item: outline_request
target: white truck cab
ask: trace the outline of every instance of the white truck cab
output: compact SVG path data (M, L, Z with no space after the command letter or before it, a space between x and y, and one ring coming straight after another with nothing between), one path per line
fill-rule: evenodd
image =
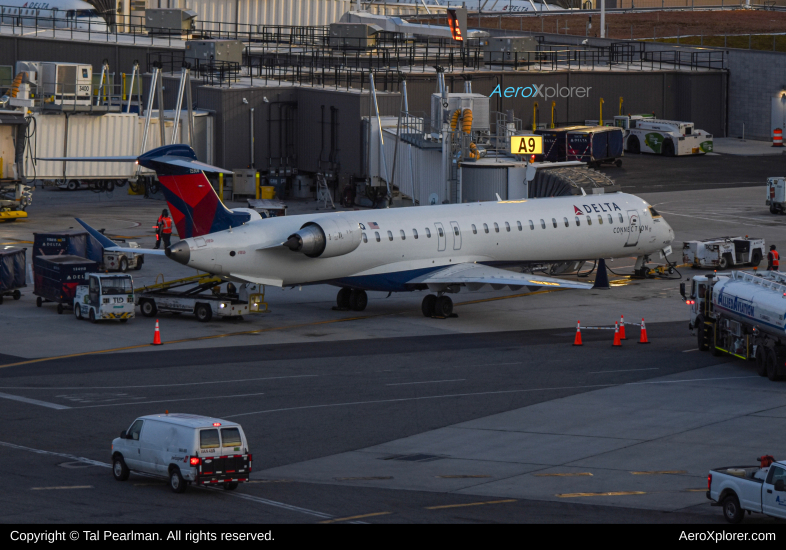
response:
M652 153L667 156L675 156L705 154L713 151L713 136L704 130L696 129L693 122L666 120L640 115L614 116L615 125L624 128L625 150L634 154L643 153Z
M765 256L765 239L737 236L727 236L718 238L683 242L683 263L690 264L694 268L730 269L736 266L746 265L757 267Z
M239 483L248 481L252 464L252 456L248 451L248 444L242 426L233 422L205 416L175 413L143 416L137 419L112 442L112 454L113 474L117 481L126 481L131 471L168 478L171 490L179 494L186 490L187 484L210 485L221 484L225 490L235 490Z
M767 181L767 195L765 204L769 206L771 214L781 214L786 212L786 178L780 177L769 177Z
M759 457L760 466L742 466L721 468L710 470L708 477L708 489L706 496L714 505L723 507L724 520L735 525L743 520L745 513L760 513L771 517L786 519L786 461L776 461L770 456Z
M79 285L76 289L74 299L74 315L79 320L87 318L94 323L100 320L117 320L124 322L135 317L135 306L133 282L132 278L129 274L105 273L89 273L86 285Z

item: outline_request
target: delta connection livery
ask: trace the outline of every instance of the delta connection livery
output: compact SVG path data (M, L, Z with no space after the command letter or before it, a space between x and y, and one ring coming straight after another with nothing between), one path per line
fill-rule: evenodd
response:
M604 198L570 196L510 201L485 202L300 215L262 219L256 211L241 208L230 210L223 206L203 172L227 172L198 162L193 151L186 145L168 145L148 152L138 158L140 164L156 171L181 240L165 250L166 256L184 265L237 281L283 287L325 283L340 287L338 306L360 311L367 305L366 291L404 292L423 289L433 291L423 301L423 314L450 314L453 305L446 294L485 287L535 290L541 287L587 289L592 285L519 272L527 266L635 256L642 258L667 248L675 238L672 228L647 202L638 197L620 192ZM108 250L117 245L80 221ZM129 157L103 157L92 160L129 162Z

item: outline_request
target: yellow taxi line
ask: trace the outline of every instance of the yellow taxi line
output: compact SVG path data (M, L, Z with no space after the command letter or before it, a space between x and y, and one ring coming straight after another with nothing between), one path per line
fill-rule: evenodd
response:
M560 494L554 495L560 498L592 497L597 496L620 496L643 495L647 492L639 491L627 491L625 492L609 492L587 493L574 493Z
M349 517L332 519L319 522L317 523L323 524L327 524L355 520L365 518L378 516L391 514L391 512L381 512L377 513L373 513L353 516Z
M492 504L507 503L516 502L516 499L506 499L504 500L490 501L459 504L445 505L425 507L425 509L430 510L446 509L453 508L473 506L487 505Z

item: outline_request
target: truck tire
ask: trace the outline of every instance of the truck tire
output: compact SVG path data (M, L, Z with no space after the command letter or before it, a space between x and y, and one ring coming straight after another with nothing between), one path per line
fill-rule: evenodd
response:
M127 258L123 257L121 257L119 263L119 271L124 273L127 272L128 268L128 262Z
M20 299L21 297L21 292L18 290L14 290L13 293L13 298L15 301Z
M722 356L724 352L717 348L717 335L718 325L716 324L707 330L708 343L712 356L717 357Z
M134 269L137 270L141 270L144 262L142 257L140 256L141 257L137 257L136 262Z
M756 351L755 358L757 374L762 377L767 376L767 363L766 359L767 355L766 348L761 344L759 344Z
M122 457L123 456L118 456L113 459L113 465L112 469L114 478L118 481L126 481L129 476L129 470Z
M773 349L767 348L766 358L767 376L770 381L776 381L780 379L780 377L778 374L778 365L777 354Z
M97 317L96 319L95 309L91 308L89 310L89 315L88 315L90 322L94 324L97 323Z
M744 510L741 509L738 498L734 495L726 497L723 501L722 506L724 519L731 524L739 524L744 519Z
M142 313L145 317L151 317L155 316L157 312L157 308L155 303L153 300L145 299L140 301L140 309Z
M779 209L774 205L772 205L771 204L770 209L771 214L775 214L775 215L779 214Z
M212 318L212 310L209 304L200 303L196 305L194 313L197 319L201 322L209 322Z
M62 304L58 304L56 310L58 314L62 314L64 310L64 306Z
M73 191L77 189L79 186L78 182L75 180L68 180L66 186L69 191Z
M228 491L232 491L236 489L238 486L238 482L227 482L223 483L223 489Z
M78 320L82 320L83 318L82 312L81 310L81 306L75 303L74 308L74 314L76 319Z
M42 307L43 300L41 297L37 297L36 302L36 307Z
M727 253L723 254L719 261L719 268L723 270L729 269L734 266L733 258L732 258L731 254Z
M662 147L662 152L663 156L671 157L675 156L675 151L674 142L670 139L664 139Z
M750 265L753 267L758 267L758 266L761 262L763 257L761 251L757 250L755 250L752 254L751 261Z
M631 136L628 140L628 152L635 154L640 154L641 152L639 140L636 136Z
M169 485L172 491L176 493L182 493L186 490L187 484L185 480L184 480L178 467L173 467L170 472L169 479Z

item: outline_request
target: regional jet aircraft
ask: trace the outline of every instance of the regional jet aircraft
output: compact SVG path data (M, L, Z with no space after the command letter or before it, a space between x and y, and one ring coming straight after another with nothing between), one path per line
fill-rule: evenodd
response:
M182 264L236 281L284 287L326 283L340 287L337 299L338 307L360 311L367 305L367 291L401 292L426 289L434 293L425 296L422 306L424 316L450 316L453 304L448 295L462 289L477 290L489 284L493 289L592 288L588 284L504 269L515 266L637 256L641 259L667 248L675 237L671 227L644 199L622 193L459 204L299 215L262 219L256 211L243 208L229 210L222 204L204 173L226 171L198 162L192 149L186 145L168 145L150 151L137 158L119 157L84 159L79 160L122 161L136 160L145 167L155 170L181 239L165 250L166 256ZM118 245L80 221L80 223L109 250Z

